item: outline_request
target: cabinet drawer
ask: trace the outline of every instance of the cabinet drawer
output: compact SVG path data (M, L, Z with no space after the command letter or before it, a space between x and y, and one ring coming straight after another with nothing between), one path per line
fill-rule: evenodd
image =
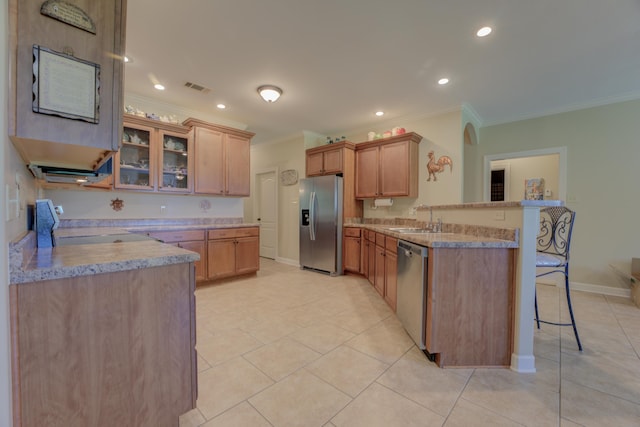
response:
M192 230L170 231L161 231L149 232L147 233L149 236L167 243L189 241L203 241L205 236L204 230Z
M361 233L361 232L360 228L350 227L344 229L344 236L347 237L360 237Z
M385 247L385 235L381 233L375 233L375 241L377 246Z
M397 247L397 238L392 237L388 236L385 236L385 249L388 250L395 252Z
M240 228L229 228L210 230L208 232L208 239L221 239L242 237L259 236L259 227L242 227Z
M376 235L375 231L367 230L365 231L366 235L366 239L370 241L371 242L375 243Z

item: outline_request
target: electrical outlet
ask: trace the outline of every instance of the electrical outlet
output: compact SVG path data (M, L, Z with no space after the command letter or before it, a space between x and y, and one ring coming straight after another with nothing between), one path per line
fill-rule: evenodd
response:
M160 210L161 214L165 214L166 212L166 206L162 205L161 207L160 205Z
M493 219L496 220L505 220L505 212L504 210L500 210L498 211L494 211L493 215Z

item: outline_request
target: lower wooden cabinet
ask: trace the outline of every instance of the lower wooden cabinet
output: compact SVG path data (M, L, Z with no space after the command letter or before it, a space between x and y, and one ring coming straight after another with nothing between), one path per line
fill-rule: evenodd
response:
M428 258L428 282L426 328L426 347L429 352L436 355L436 361L440 367L510 366L512 349L515 269L515 249L489 248L430 248Z
M210 230L208 231L207 254L207 279L212 280L255 272L259 270L259 227L243 227L241 228L233 228Z
M360 228L352 227L344 227L343 246L343 267L345 271L361 274L361 232Z
M148 235L163 242L174 244L174 245L199 254L200 256L200 260L195 262L196 277L196 281L200 282L206 279L206 264L205 241L205 229L200 229L198 230L183 230L161 231L150 232L146 233Z
M397 293L397 239L393 238L387 236L385 240L385 284L384 299L393 310L394 312L396 311Z
M396 310L397 292L397 239L380 233L375 233L376 239L374 262L375 262L373 283L376 290L385 300L394 311Z
M180 415L196 407L197 383L194 278L192 263L170 265L10 285L14 419L14 425L23 427L60 426L178 426Z
M368 243L369 241L368 256L368 268L367 277L371 285L374 285L375 277L376 255L376 244L375 240L376 232L367 230L366 232L367 238Z
M195 262L196 282L200 285L207 281L255 272L259 270L259 227L239 227L233 228L157 231L146 232L145 234L166 243L171 244L200 254L200 260Z

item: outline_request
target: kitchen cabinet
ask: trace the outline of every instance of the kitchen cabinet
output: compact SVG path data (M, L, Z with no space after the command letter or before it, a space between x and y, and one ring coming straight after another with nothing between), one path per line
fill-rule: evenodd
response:
M428 279L426 325L426 347L431 354L435 354L436 363L441 367L510 366L512 349L515 270L515 250L496 248L429 248L428 261Z
M343 173L344 167L343 155L345 148L354 150L355 145L346 141L334 144L329 144L309 149L306 152L306 177L337 174Z
M343 246L344 246L343 253L343 267L345 271L361 274L361 232L360 228L352 227L344 227Z
M217 229L208 231L207 251L207 279L212 280L255 272L259 270L259 227L241 227L239 228Z
M363 202L355 198L355 144L348 141L344 141L334 144L327 144L322 146L311 148L306 150L306 176L309 177L325 175L341 175L343 178L343 220L351 218L361 218L363 213Z
M367 277L371 285L374 285L376 274L375 268L376 264L376 232L367 229L367 241L369 242L368 259L368 270Z
M393 310L394 312L396 311L397 295L397 239L393 238L387 236L385 240L385 284L384 299Z
M192 188L193 166L193 145L190 129L179 125L152 120L130 115L125 115L122 145L116 156L114 188L121 189L182 193L190 193Z
M95 34L41 13L42 0L9 0L8 17L10 40L9 55L9 86L8 129L12 141L25 161L41 164L55 164L85 170L93 170L119 149L122 120L123 91L122 86L126 4L126 0L74 0L73 7L83 11L95 23ZM70 69L78 70L76 59L99 65L99 96L89 99L85 108L78 108L82 97L96 94L89 89L85 95L80 85L73 87L78 80L68 76ZM48 101L43 94L47 80L53 82L51 90L62 92L72 98L67 105ZM42 68L34 74L34 45L53 52L40 51L37 65L44 65L44 58L49 58L56 64L45 72ZM65 16L67 2L56 2L61 4L59 10L60 16ZM34 100L34 83L39 92L40 96ZM94 85L88 77L85 82L91 89ZM61 115L84 117L75 120ZM34 103L39 106L40 112L34 112ZM56 69L61 74L53 74ZM88 72L91 77L96 73Z
M369 275L369 259L370 243L368 239L368 230L361 230L361 268L360 272L364 277L368 279Z
M208 194L226 196L250 196L250 143L253 133L208 123L200 120L189 118L183 124L194 129L194 192L200 194Z
M355 155L356 172L355 189L355 197L359 199L386 197L418 197L418 167L419 143L423 138L415 133L407 133L398 136L357 144Z
M200 254L200 260L195 262L195 279L197 283L206 280L206 264L207 260L206 256L205 233L203 228L198 230L182 230L160 231L155 231L144 233L150 236L165 243L169 243L181 248Z
M178 416L196 407L197 383L194 278L192 262L10 285L14 420L15 427L67 426L178 426Z
M385 300L394 311L396 310L397 268L397 239L380 233L376 233L374 286L376 290Z

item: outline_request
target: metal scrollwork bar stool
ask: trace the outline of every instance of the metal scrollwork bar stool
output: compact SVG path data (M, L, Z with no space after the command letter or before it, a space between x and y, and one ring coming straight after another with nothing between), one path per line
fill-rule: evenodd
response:
M540 229L537 239L536 267L547 269L535 277L540 277L555 273L563 273L565 278L565 288L571 323L559 323L540 320L538 312L537 293L535 300L535 319L539 330L541 323L562 326L572 326L579 350L582 351L582 346L577 329L571 301L569 281L569 259L572 230L575 217L575 212L565 207L548 207L540 210Z

